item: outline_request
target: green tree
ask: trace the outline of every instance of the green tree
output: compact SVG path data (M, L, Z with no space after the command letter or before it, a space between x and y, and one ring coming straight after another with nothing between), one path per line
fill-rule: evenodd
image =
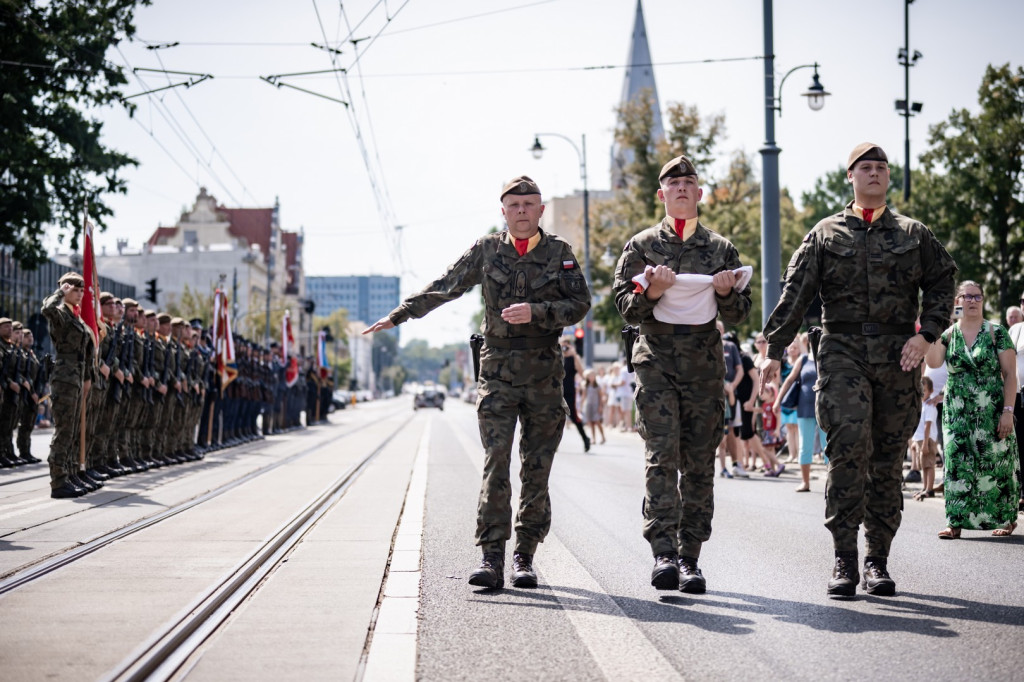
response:
M201 318L204 328L212 325L214 298L214 292L213 288L207 296L196 290L192 290L186 282L182 295L178 298L169 301L166 307L167 312L173 316L181 317L187 321L196 318Z
M29 268L46 261L42 238L48 226L56 226L61 239L70 235L70 247L76 250L86 203L91 217L101 230L112 211L104 202L105 193L125 193L126 183L119 171L137 161L101 144L102 124L85 111L121 102L130 112L133 106L123 103L121 87L127 82L122 68L104 59L107 49L134 34L133 17L137 4L149 4L148 0L95 0L91 2L11 0L0 0L0 24L4 33L0 81L0 183L0 244L12 247L13 257Z
M992 307L997 306L999 311L1015 302L1024 282L1021 259L1024 251L1024 112L1024 68L987 66L978 93L979 112L975 115L966 109L954 110L945 121L930 127L929 148L920 158L925 171L912 196L920 218L933 229L956 260L962 279L972 279L982 283Z

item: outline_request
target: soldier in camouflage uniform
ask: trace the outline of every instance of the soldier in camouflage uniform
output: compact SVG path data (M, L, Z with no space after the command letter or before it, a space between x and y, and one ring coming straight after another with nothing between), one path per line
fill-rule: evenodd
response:
M948 325L953 301L956 265L926 225L888 210L885 203L890 176L885 151L870 142L855 147L848 160L848 178L853 186L854 200L841 212L822 220L809 232L788 265L782 297L764 328L770 362L762 370L762 386L777 374L786 346L792 341L815 294L821 297L824 334L819 347L816 416L827 437L826 527L832 532L836 559L827 594L835 598L854 597L858 581L858 532L862 521L865 531L864 590L873 595L894 595L895 585L886 568L891 542L900 525L903 502L901 469L907 442L917 425L921 408L920 364L929 346ZM921 329L914 331L919 316Z
M485 304L477 406L479 426L485 453L484 472L478 507L476 543L483 548L483 564L468 578L471 585L489 588L503 587L505 544L511 536L511 508L510 459L516 421L521 423L520 453L522 486L515 528L516 538L512 584L521 587L535 587L538 581L532 566L535 549L549 531L551 514L547 480L567 415L561 387L564 371L558 340L564 327L582 320L590 306L590 292L569 244L538 229L543 207L538 186L524 175L506 184L500 196L508 230L482 237L443 275L365 331L369 333L391 328L411 318L418 318L480 284Z
M26 354L28 371L26 378L30 383L29 399L25 400L20 410L18 425L17 443L19 458L22 463L37 463L42 461L31 454L31 434L34 427L38 409L38 403L43 387L40 381L46 377L40 377L41 365L33 350L34 340L32 331L24 327L22 339L22 351Z
M17 423L20 407L24 399L25 381L21 371L25 361L20 346L22 324L7 318L0 318L0 364L8 370L4 378L4 386L0 387L3 396L0 400L0 465L6 468L17 466L21 463L15 452L13 440L13 431Z
M90 331L78 315L77 309L84 294L84 281L78 273L68 273L61 277L57 291L44 300L41 312L49 324L49 332L56 354L56 361L51 378L51 391L54 432L50 447L49 462L51 477L51 498L77 497L86 493L87 489L78 484L76 473L79 468L79 436L83 389L93 378L94 341Z
M737 292L735 270L742 266L734 245L699 222L696 207L702 196L695 167L684 155L670 160L660 171L658 197L665 205L666 215L662 222L637 234L626 245L616 268L613 289L617 307L626 322L639 325L639 337L633 347L632 360L637 379L636 400L639 431L645 442L646 482L643 531L655 558L651 582L656 589L677 589L691 593L704 593L707 584L697 564L703 542L709 540L714 506L713 490L716 449L721 439L724 415L723 381L725 374L723 347L714 316L696 325L668 324L655 320L654 309L661 296L675 283L677 274L713 275L714 298L723 321L736 325L747 317L751 304L749 286ZM647 271L650 285L644 290L631 280Z

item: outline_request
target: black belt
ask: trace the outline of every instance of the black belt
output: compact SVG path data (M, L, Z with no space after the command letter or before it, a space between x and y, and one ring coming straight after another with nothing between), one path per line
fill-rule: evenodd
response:
M716 324L714 320L706 323L697 325L680 325L658 322L640 323L640 335L679 335L692 334L710 331L716 329Z
M868 336L887 335L914 335L916 331L915 325L911 323L904 324L862 323L849 323L837 322L824 324L824 329L827 334L847 334Z
M520 337L502 338L485 336L485 344L493 348L516 350L533 349L538 349L557 345L561 334L552 334L547 336L537 337Z

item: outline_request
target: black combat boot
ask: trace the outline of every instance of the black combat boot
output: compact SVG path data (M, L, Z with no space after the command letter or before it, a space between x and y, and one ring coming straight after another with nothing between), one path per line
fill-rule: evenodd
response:
M504 557L503 552L485 552L480 567L471 573L468 580L469 584L479 587L494 589L502 588L504 584Z
M679 590L686 593L698 594L702 594L706 592L706 581L701 571L698 567L696 558L688 557L680 557L678 561L679 571Z
M537 576L532 565L533 555L525 553L515 552L513 555L513 569L511 582L514 587L527 588L533 588L537 586Z
M72 484L70 480L66 480L59 486L51 489L51 498L57 499L74 498L84 495L87 491Z
M87 475L93 480L98 482L102 482L107 480L111 477L100 471L94 466L87 469L86 470Z
M659 554L655 556L655 564L652 570L651 581L651 585L659 590L675 590L679 588L679 576L678 555L674 553Z
M94 483L95 482L87 481L76 474L69 474L68 479L73 486L83 489L87 492L92 492L99 489L99 486Z
M887 570L887 559L882 557L875 557L869 556L865 558L863 569L863 578L862 587L868 594L880 596L893 596L895 592L895 582L890 576Z
M830 581L829 579L827 594L833 598L845 598L855 596L856 586L860 579L857 567L857 552L835 551L835 564Z

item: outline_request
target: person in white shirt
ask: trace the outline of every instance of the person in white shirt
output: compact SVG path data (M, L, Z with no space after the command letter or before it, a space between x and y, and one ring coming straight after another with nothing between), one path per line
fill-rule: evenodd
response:
M937 447L934 438L937 428L937 411L934 405L929 403L929 399L933 391L933 384L929 377L925 376L921 379L923 403L922 411L918 426L912 438L911 448L912 460L915 466L922 474L923 489L913 496L915 500L921 501L928 497L935 497L934 487Z

